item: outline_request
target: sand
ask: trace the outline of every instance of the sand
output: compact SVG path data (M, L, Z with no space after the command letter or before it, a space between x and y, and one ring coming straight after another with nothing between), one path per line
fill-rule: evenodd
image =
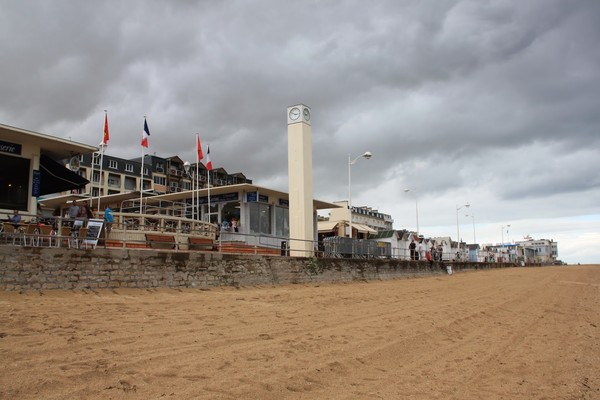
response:
M600 265L534 268L516 268L378 282L189 290L112 290L89 292L54 291L17 293L0 291L0 399L443 399L600 399Z

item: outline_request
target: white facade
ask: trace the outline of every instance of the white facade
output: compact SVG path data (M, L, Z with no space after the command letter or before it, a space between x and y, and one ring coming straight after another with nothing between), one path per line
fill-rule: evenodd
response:
M352 206L352 223L364 225L376 231L393 230L393 220L391 216L380 212L369 207L363 206L360 207ZM329 221L349 221L350 215L350 211L348 207L348 201L338 201L333 203L340 206L341 208L331 209Z
M516 243L524 249L524 251L526 262L530 262L551 263L557 260L558 255L557 242L551 240L543 239L535 240L532 239L524 241L516 241Z

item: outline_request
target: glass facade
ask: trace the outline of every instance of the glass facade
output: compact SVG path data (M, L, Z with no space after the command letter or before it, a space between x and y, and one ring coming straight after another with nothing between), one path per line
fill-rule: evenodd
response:
M289 237L289 209L282 207L275 207L275 235L279 237Z
M251 202L253 203L248 203L249 219L249 232L255 234L272 235L272 224L271 205L255 202Z

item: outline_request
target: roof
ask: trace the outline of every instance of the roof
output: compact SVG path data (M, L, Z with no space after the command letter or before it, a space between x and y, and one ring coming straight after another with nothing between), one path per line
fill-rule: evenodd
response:
M395 234L398 238L400 236L396 230L385 230L383 231L379 231L375 233L369 235L369 239L377 239L390 238L394 236Z
M345 221L318 221L317 224L318 228L318 232L327 232L331 231L335 228L341 223L345 225L346 225Z
M0 139L11 142L24 143L34 143L40 147L40 153L46 155L55 160L67 159L77 155L91 153L97 151L98 147L92 146L53 136L6 125L0 123Z
M197 190L199 196L202 197L208 196L208 192L210 191L211 196L235 192L240 192L244 193L253 192L257 192L263 195L272 196L284 199L289 199L288 193L251 184L243 183L245 184L240 184L221 186L201 189ZM173 201L171 202L181 201L192 197L192 190L153 196L146 199L147 203L162 201ZM332 203L314 199L313 202L313 208L318 210L323 209L340 208L340 206Z
M357 229L357 231L362 232L366 232L370 234L371 234L377 233L377 231L365 225L353 223L352 225L353 229Z
M56 196L45 198L40 198L38 202L42 207L52 208L61 207L75 200L80 201L89 201L92 207L96 207L98 203L98 197L91 197L85 194L67 194L69 195ZM109 205L118 204L119 206L122 201L140 198L140 191L133 191L135 192L121 193L108 195L100 197L100 205L102 209L104 205ZM144 197L148 197L148 194L144 192Z

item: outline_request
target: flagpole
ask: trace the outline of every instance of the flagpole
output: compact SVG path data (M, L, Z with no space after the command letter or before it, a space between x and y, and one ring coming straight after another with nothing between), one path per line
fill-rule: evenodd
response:
M143 189L143 180L144 172L144 146L142 146L141 164L140 181L140 217L142 213Z
M144 146L145 148L144 141L145 137L144 136L147 122L146 121L147 116L144 116L144 129L142 139L142 152L141 161L140 182L140 216L142 215L143 191L143 186L144 166Z
M210 186L211 188L210 181L210 171L207 164L207 172L208 192L207 190L208 196L208 222L211 223L210 213L211 213L210 191ZM210 162L210 152L208 144L207 147L207 163Z
M100 146L101 146L99 177L97 211L100 212L100 208L101 196L102 195L101 190L103 187L102 183L103 161L104 151L107 144L108 138L108 127L107 114L107 110L104 110L105 114L105 122L104 127L103 138ZM92 170L92 182L93 180L93 168ZM92 158L92 167L94 160Z
M90 182L90 196L92 199L93 200L93 184L94 184L93 180L94 164L94 160L96 152L92 152L91 163ZM91 205L93 206L93 201L91 201Z
M197 208L199 204L198 193L198 189L199 189L197 180L199 169L198 167L200 162L198 150L199 134L197 134L196 143L196 170L194 174L194 180L193 184L194 184L196 189L193 192L193 200L192 198L193 208L192 219L199 220L199 211Z
M100 165L99 180L98 199L98 207L97 209L99 213L100 211L100 207L101 189L103 185L102 184L103 161L104 151L105 146L102 142L101 149Z
M198 179L199 171L199 165L200 161L199 160L196 164L196 171L194 177L196 188L194 195L196 202L195 210L196 212L196 220L200 220L200 213L199 206L200 208L199 195L199 183Z

